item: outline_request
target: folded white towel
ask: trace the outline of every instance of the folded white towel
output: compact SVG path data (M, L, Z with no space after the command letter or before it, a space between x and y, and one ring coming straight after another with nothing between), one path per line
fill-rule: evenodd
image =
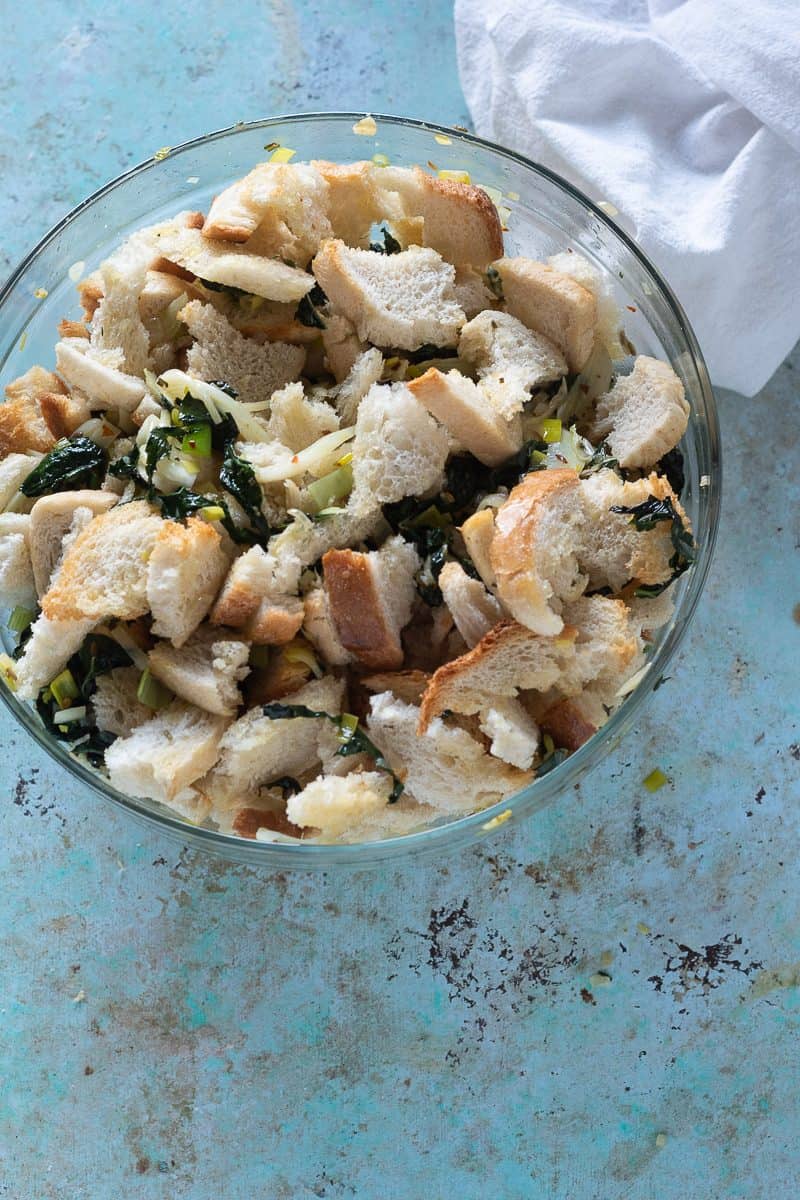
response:
M637 240L673 288L692 322L715 382L751 396L760 389L800 337L800 0L546 0L455 0L459 70L477 133L518 150L563 175L594 199L611 202L620 212L616 220Z

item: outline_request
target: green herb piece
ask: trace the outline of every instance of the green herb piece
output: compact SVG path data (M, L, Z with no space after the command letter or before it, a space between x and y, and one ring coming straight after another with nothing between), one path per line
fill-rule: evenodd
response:
M609 469L618 470L618 462L616 458L612 457L604 447L600 447L593 455L580 471L580 478L586 478L603 469Z
M183 438L184 432L182 428L174 426L160 426L153 429L149 436L145 449L145 464L148 481L152 482L154 471L159 461L168 455L176 440Z
M394 781L388 803L395 803L404 790L404 785L392 769L382 753L369 738L356 719L356 727L352 728L353 714L342 714L335 716L322 711L316 711L302 705L288 705L277 702L262 706L263 715L271 719L318 718L330 720L337 728L342 743L337 752L337 756L347 757L361 753L365 753L374 759L376 768L389 774Z
M399 241L394 237L386 226L382 225L379 230L379 235L381 239L369 243L369 248L371 251L386 255L392 255L402 252L402 247Z
M140 478L137 470L140 454L138 445L134 444L131 450L128 454L122 456L110 463L108 470L110 474L117 478L138 480Z
M137 699L145 706L156 711L166 708L174 698L174 694L164 685L151 674L150 670L146 669L142 673L137 690Z
M326 329L325 315L319 310L323 310L329 301L320 284L316 283L300 301L295 312L295 319L304 326Z
M496 267L491 265L487 268L486 275L487 285L494 295L499 300L504 300L504 295L502 278Z
M263 495L261 487L256 478L252 465L236 454L232 442L228 442L225 448L223 462L219 475L220 483L238 502L247 515L255 531L264 538L270 538L272 531L262 511Z
M640 533L652 530L658 522L667 520L671 522L670 534L674 552L669 562L673 574L663 583L652 585L642 585L635 590L635 596L643 598L654 598L660 594L696 560L696 548L693 539L676 510L670 497L659 499L651 495L647 500L635 506L612 506L611 511L631 515L631 523Z
M22 633L29 628L35 616L35 611L22 606L16 606L12 611L8 620L8 627L11 632L18 633Z
M26 497L37 497L47 493L57 492L79 488L99 488L108 460L107 451L90 439L81 434L59 440L54 447L37 465L20 486L20 490Z
M197 280L206 290L230 295L233 299L237 300L242 297L251 294L244 290L231 285L227 285L201 278Z
M155 491L150 492L148 498L159 505L163 516L183 523L190 516L202 512L204 516L209 508L218 508L223 511L222 524L234 542L241 544L251 543L254 535L248 530L239 528L234 522L227 505L222 497L215 496L211 498L192 491L184 487L172 493L162 494Z
M79 685L81 696L87 700L96 688L96 678L117 668L130 665L132 661L129 655L122 646L113 639L104 635L90 634L73 660L73 672L80 681Z
M116 740L117 735L109 732L94 729L87 738L74 748L73 753L77 756L84 757L93 768L97 769L104 765L106 749Z

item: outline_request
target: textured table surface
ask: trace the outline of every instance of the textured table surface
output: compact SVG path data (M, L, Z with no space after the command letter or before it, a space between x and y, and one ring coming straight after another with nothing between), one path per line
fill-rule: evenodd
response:
M1 797L0 1196L32 1200L392 1198L703 1200L795 1196L800 1182L797 1141L798 891L800 532L797 497L798 405L795 355L755 400L720 394L727 483L719 550L697 618L667 682L612 760L554 807L518 828L504 827L493 844L428 863L330 877L262 873L177 849L71 784L2 713ZM160 147L240 119L313 108L375 109L468 124L456 73L449 4L430 0L403 7L354 2L131 4L53 2L15 7L5 0L0 79L0 266L6 271L54 220L96 186ZM658 764L672 783L652 796L640 781Z

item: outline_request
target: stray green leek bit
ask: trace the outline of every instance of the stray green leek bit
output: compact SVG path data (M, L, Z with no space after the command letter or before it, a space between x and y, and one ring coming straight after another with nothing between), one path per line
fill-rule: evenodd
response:
M339 731L340 747L336 755L346 757L364 752L374 759L377 768L389 774L394 781L388 803L395 803L403 792L404 786L380 751L361 728L357 718L352 714L347 713L334 716L326 712L314 710L302 705L288 705L280 703L273 703L262 706L263 715L271 719L321 718L331 721Z
M656 792L670 781L660 768L656 768L645 778L643 782L646 789L650 792Z

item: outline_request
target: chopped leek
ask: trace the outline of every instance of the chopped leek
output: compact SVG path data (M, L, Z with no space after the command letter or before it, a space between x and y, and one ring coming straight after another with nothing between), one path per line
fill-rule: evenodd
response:
M343 713L339 719L339 741L343 743L350 741L356 732L359 724L357 716L349 713Z
M318 479L308 487L307 493L314 506L315 511L319 513L333 505L337 501L349 495L353 485L353 474L351 465L347 463Z
M0 655L0 675L6 684L12 691L16 689L18 682L16 672L15 663L8 654L4 653Z
M173 693L151 674L149 667L142 672L137 691L137 699L145 706L156 711L167 707L173 698Z
M643 784L648 791L652 793L657 791L670 781L661 768L656 768L643 780Z
M18 633L22 633L29 627L33 620L35 615L34 611L23 606L16 606L12 611L8 620L8 628L13 632Z
M198 510L200 516L207 521L221 521L225 519L225 511L220 505L209 505Z
M377 153L371 158L374 164L380 167L387 167L391 164L389 159L384 153Z
M288 147L280 146L270 154L269 161L275 163L288 163L295 155L296 151Z
M82 720L86 717L87 711L86 705L81 705L60 710L53 713L52 720L55 725L66 725L76 721Z
M290 456L284 457L270 464L261 467L254 465L256 479L262 484L282 481L286 479L295 478L307 473L311 474L318 478L324 476L340 456L336 453L344 443L353 439L356 427L352 426L325 435L304 449Z
M441 169L437 172L440 179L466 184L470 184L471 180L470 174L464 170Z
M58 705L62 708L68 708L70 701L79 697L80 693L78 686L70 670L66 668L52 680L49 686L53 697Z
M156 394L172 403L184 399L188 394L203 404L214 424L220 424L225 413L233 417L243 438L249 441L263 442L271 440L265 426L252 415L248 407L230 395L218 385L197 379L174 367L166 371L154 382Z
M540 428L542 439L545 443L550 444L556 443L561 439L562 433L562 422L558 419L545 418L541 423Z
M321 678L324 673L308 642L301 638L296 638L284 646L282 653L286 661L292 663L299 663L307 667L316 678Z
M210 457L212 446L212 431L209 424L198 424L190 427L181 444L181 451L185 454L193 454L199 457L206 458Z

